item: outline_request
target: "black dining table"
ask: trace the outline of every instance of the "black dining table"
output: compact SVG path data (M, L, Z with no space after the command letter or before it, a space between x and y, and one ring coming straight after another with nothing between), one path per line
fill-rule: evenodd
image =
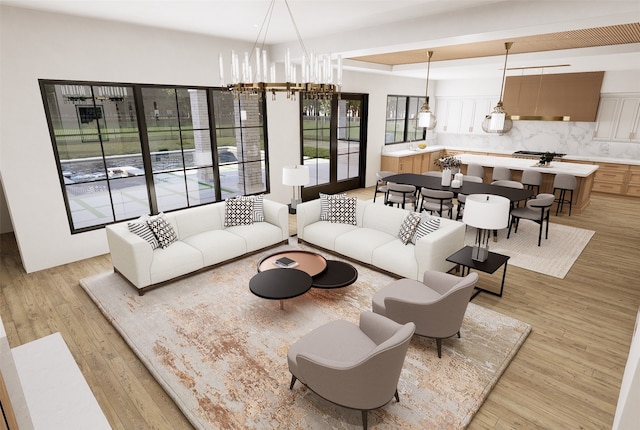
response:
M402 184L413 185L419 188L426 188L436 190L450 191L457 195L458 193L467 195L474 194L488 194L501 196L509 199L513 203L525 200L533 196L533 191L528 189L520 189L502 186L483 183L469 182L463 182L462 187L455 188L448 186L442 186L440 177L430 176L412 173L402 173L385 177L384 181Z

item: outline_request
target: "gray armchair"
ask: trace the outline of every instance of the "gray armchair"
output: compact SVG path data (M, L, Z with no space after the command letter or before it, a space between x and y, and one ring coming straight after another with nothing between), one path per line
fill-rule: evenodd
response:
M369 312L363 312L360 316L359 326L346 321L332 321L315 329L293 344L288 351L288 365L292 376L290 390L298 379L318 395L336 404L362 411L363 428L367 429L367 411L384 406L394 397L399 401L397 386L409 343L416 327L413 323L401 325L385 317Z
M412 321L416 326L415 334L436 339L438 354L441 358L441 351L442 339L450 337L457 334L460 338L460 329L466 309L478 278L478 274L473 272L463 278L451 274L434 271L425 271L422 282L410 279L402 279L394 281L377 292L372 299L372 307L374 312L387 317L401 324Z

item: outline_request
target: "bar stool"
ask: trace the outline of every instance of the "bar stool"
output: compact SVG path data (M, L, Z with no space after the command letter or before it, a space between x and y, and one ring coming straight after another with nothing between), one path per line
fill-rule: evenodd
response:
M542 183L543 179L542 174L537 171L528 169L523 171L521 181L525 188L534 191L534 195L539 194L540 187Z
M512 174L510 169L502 167L493 167L492 181L502 180L506 180L511 181L512 179Z
M568 202L569 208L569 216L571 216L572 203L573 197L573 192L577 186L577 179L575 176L567 174L559 174L561 173L555 175L553 185L554 189L553 191L554 197L557 189L559 192L559 197L554 201L558 204L556 210L556 217L560 211L562 212L564 204ZM569 190L569 197L567 200L566 194Z
M467 166L467 172L466 174L470 176L474 176L482 178L484 178L484 169L482 165L472 163Z

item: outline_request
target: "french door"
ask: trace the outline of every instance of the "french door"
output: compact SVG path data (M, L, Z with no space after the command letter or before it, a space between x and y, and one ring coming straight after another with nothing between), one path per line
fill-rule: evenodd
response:
M301 96L301 163L309 167L310 173L310 183L302 188L302 197L304 201L317 198L320 192L331 194L363 187L365 180L368 94L343 93L328 99L305 99Z

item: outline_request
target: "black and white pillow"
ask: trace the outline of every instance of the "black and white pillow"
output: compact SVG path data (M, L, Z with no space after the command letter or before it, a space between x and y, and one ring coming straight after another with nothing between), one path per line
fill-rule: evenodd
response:
M421 220L420 214L413 212L409 212L402 223L398 234L398 238L402 241L403 244L407 245L414 236L417 227Z
M234 198L228 199L225 202L225 215L224 226L227 227L242 225L251 225L254 221L254 201L255 200L241 197Z
M436 217L431 217L427 215L423 217L415 229L415 233L410 241L415 244L419 239L439 229L440 223L440 219Z
M161 213L156 216L151 217L147 220L147 224L156 237L159 243L161 248L166 248L178 240L177 235L171 224L168 221L163 213Z
M357 197L343 197L339 198L329 198L329 213L328 218L329 222L356 225L356 209Z
M329 221L330 204L330 200L344 198L346 198L346 193L335 194L331 195L323 193L319 193L320 198L321 202L321 207L320 220L325 221Z
M264 206L263 201L265 196L261 194L254 196L243 196L242 199L249 200L253 201L253 222L264 222L264 209L263 211Z
M151 245L152 249L156 249L160 247L160 244L155 235L148 225L147 220L150 218L147 216L141 216L138 220L129 222L128 225L128 229L133 233L144 239L146 241Z

